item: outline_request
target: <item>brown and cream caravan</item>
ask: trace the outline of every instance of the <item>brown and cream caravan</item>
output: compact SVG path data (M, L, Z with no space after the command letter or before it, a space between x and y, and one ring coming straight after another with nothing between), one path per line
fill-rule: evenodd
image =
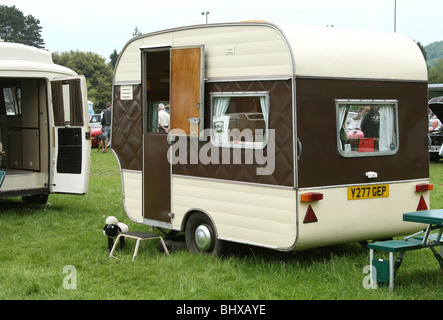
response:
M184 27L141 35L130 40L122 50L114 72L113 97L112 147L121 168L124 208L132 221L176 232L184 232L188 250L200 252L216 252L224 240L283 250L298 250L334 244L383 238L419 231L420 225L402 222L402 213L429 208L429 168L427 148L427 69L422 53L414 41L405 35L322 27L280 26L265 22L244 22Z
M85 78L78 75L72 70L53 63L50 52L21 44L0 42L0 172L4 178L0 191L0 198L22 197L24 201L32 203L46 203L49 194L54 193L87 194L88 187L91 144Z

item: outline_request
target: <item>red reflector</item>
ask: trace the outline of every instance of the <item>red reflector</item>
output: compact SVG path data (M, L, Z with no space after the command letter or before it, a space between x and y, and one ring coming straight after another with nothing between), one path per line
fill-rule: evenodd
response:
M318 220L311 206L312 205L309 205L304 219L303 222L304 223L306 223L317 222Z
M419 184L415 186L415 192L420 192L433 190L433 186L432 184L424 183L423 184Z
M417 209L417 211L426 210L428 210L428 208L424 199L423 196L421 196L419 202Z
M323 199L323 195L322 193L314 192L311 192L307 193L301 194L301 202L309 202L321 200Z

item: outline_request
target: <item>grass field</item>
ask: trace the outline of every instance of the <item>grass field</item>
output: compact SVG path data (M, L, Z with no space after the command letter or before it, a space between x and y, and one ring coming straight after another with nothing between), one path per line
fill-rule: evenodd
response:
M102 233L106 216L113 215L134 230L148 231L150 227L131 222L124 212L122 201L120 174L114 154L97 153L92 149L91 172L88 196L51 195L47 205L41 206L24 205L19 198L3 200L0 209L0 300L70 300L75 299L90 300L125 299L208 300L230 299L239 300L295 300L304 299L325 300L376 300L419 299L440 300L443 296L443 274L430 250L420 250L407 253L395 281L396 289L393 293L386 289L364 289L363 283L368 274L362 271L368 263L368 253L357 243L318 249L295 253L280 253L263 249L240 246L223 258L190 254L186 251L176 251L168 257L157 250L157 241L148 241L140 250L135 261L131 262L135 241L128 239L126 249L115 253L121 259L111 259L107 250L107 239ZM431 182L435 185L432 194L432 208L443 208L443 163L431 163Z

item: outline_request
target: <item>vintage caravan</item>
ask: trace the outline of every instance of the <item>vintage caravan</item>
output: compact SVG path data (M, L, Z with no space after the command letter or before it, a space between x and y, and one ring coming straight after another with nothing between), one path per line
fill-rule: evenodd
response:
M322 27L280 26L265 22L248 22L190 26L146 34L131 39L122 50L114 72L113 101L112 147L121 168L124 207L128 216L137 222L174 232L184 232L188 249L198 252L216 252L225 240L283 250L298 250L341 243L377 239L410 233L422 227L401 221L403 212L429 208L429 167L427 149L427 72L423 55L414 41L405 35ZM169 114L168 133L160 133L159 119L167 119Z
M25 202L46 203L49 193L87 194L88 186L91 142L89 137L88 106L85 79L69 69L53 63L51 54L47 51L15 43L0 42L0 171L6 174L0 190L0 198L15 197L21 196Z

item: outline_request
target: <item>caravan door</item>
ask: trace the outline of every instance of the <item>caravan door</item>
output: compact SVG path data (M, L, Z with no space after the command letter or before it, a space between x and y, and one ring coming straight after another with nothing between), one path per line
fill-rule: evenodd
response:
M145 50L143 54L142 67L144 74L143 86L146 90L143 105L147 105L145 129L143 140L143 218L152 225L160 226L171 223L171 184L172 166L168 159L170 148L168 141L168 134L158 129L158 109L161 103L166 107L166 112L170 112L170 119L169 136L173 136L177 132L198 137L203 116L204 50L202 46L181 48L153 48Z
M52 156L52 179L50 191L54 193L87 194L88 189L90 158L91 147L89 123L88 118L88 104L86 92L86 79L82 76L74 76L76 77L55 78L51 83L53 114L54 119L53 128L53 137L54 153Z

